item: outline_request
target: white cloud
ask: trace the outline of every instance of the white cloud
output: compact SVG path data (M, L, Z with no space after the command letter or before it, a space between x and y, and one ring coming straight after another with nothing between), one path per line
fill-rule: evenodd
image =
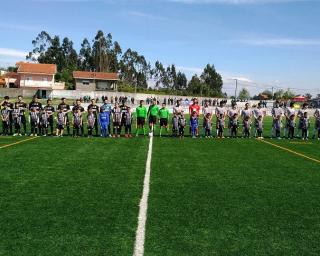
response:
M162 16L155 15L148 13L141 12L135 11L129 11L128 13L129 15L134 17L141 18L149 20L166 20L166 18Z
M320 39L313 39L283 38L250 38L248 39L244 39L230 40L231 43L236 43L253 46L264 46L275 47L296 46L320 46Z
M30 32L39 31L40 29L34 26L30 26L21 24L17 24L2 22L0 22L0 28L6 30L14 30Z
M6 48L0 48L0 56L4 56L16 58L21 58L25 59L25 58L28 53L28 52L23 51L21 50Z
M316 0L169 0L167 1L172 2L186 4L226 4L235 5L254 4L279 4L284 3L303 2L313 2Z

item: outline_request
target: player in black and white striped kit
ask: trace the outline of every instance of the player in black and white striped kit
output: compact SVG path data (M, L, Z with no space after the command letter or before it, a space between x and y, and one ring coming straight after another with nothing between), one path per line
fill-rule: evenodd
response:
M317 108L314 114L315 120L315 124L314 128L315 126L313 137L314 139L318 138L316 139L320 140L320 108Z

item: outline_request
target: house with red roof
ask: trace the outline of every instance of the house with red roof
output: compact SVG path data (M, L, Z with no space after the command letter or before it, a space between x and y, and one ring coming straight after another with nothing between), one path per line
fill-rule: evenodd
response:
M117 82L119 81L119 77L117 73L96 72L80 71L75 71L74 70L73 75L75 82L75 86L76 90L89 91L94 91L117 90Z

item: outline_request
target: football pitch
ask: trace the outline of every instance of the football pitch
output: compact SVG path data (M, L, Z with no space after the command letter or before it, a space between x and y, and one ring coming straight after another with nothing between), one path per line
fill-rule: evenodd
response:
M150 185L143 255L320 255L320 142L287 141L244 139L182 139L153 137ZM114 139L89 138L21 137L0 137L0 255L133 255L138 224L139 206L143 191L150 138Z

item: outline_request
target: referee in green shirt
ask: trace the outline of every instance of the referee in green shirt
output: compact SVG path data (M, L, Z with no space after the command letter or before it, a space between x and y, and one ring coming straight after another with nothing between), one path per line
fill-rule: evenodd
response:
M162 129L164 128L168 136L168 127L169 115L170 117L169 111L166 107L166 104L164 103L162 103L162 108L159 109L159 113L157 114L159 114L160 122L160 138L162 134Z
M153 100L151 105L149 107L147 115L148 115L149 121L149 125L150 133L153 133L154 131L154 126L156 125L157 121L157 116L159 111L159 107L157 105L157 101L155 100Z
M145 120L147 117L147 110L145 106L143 104L144 101L142 100L140 100L140 104L136 109L137 123L136 136L140 135L139 134L139 130L141 130L143 131L143 135L145 135L145 130L144 126L145 124Z

